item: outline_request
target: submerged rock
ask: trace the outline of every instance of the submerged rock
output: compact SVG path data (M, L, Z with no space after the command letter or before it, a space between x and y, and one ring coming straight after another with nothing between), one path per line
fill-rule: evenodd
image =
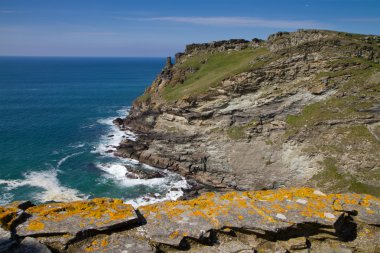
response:
M166 176L163 172L155 170L150 170L139 168L134 167L130 166L126 166L127 170L126 176L127 178L136 179L145 179L162 178Z

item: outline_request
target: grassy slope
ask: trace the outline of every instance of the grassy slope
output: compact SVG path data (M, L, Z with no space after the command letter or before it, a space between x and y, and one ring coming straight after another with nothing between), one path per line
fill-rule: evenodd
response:
M240 51L236 51L213 53L207 53L203 52L191 57L181 64L176 65L177 68L184 69L192 68L198 70L194 73L188 74L184 83L180 84L168 85L163 91L162 96L167 100L176 100L188 96L193 96L204 93L211 87L217 86L222 80L242 72L250 70L258 64L254 61L258 56L266 54L268 52L266 48L259 48L257 49L247 49Z

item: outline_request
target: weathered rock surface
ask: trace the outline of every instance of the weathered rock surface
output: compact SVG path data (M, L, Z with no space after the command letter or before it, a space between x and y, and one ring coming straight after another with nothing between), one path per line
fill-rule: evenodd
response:
M31 237L27 237L23 239L18 247L13 250L13 252L18 253L51 253L50 249L46 246L40 243L37 239Z
M0 253L7 252L16 244L16 241L11 238L11 232L3 229L0 226Z
M132 206L128 204L123 204L121 200L103 199L96 199L86 202L79 201L70 203L53 203L29 208L25 211L30 217L22 224L18 226L16 230L18 235L23 236L41 235L68 234L75 235L79 233L86 233L87 230L91 230L102 231L139 222L139 220Z
M127 140L120 144L115 154L120 156L133 158L156 167L172 170L206 185L221 189L253 190L295 186L308 186L321 188L327 192L348 192L367 193L380 196L380 126L380 64L380 37L319 30L301 30L293 33L279 33L269 36L267 41L234 40L192 45L187 46L185 52L177 54L175 65L168 64L144 94L134 102L129 115L122 123L119 118L117 123L124 129L128 128L138 134L137 141Z
M206 193L196 199L180 201L169 201L140 207L136 210L129 205L122 204L120 200L98 199L68 203L52 203L26 208L25 212L29 215L22 220L10 231L3 229L9 225L5 223L0 231L0 252L131 252L234 252L380 252L380 199L366 194L326 194L311 188L293 188L287 189L218 193Z

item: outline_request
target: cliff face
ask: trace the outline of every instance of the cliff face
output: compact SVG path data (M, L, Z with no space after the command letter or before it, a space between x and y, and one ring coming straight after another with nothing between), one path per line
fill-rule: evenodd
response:
M316 186L328 191L347 191L380 195L380 37L315 30L301 30L293 33L278 33L270 36L266 42L256 39L251 41L235 40L188 45L184 53L177 53L174 65L168 64L142 96L135 101L128 117L119 124L123 128L129 128L139 134L138 140L121 143L115 155L134 158L151 165L176 171L205 184L223 189L230 188L241 190L264 189L292 186Z
M16 202L0 208L0 252L40 253L59 252L142 252L220 252L224 253L237 252L343 252L380 252L380 200L369 195L349 194L326 194L310 188L221 193L207 193L193 200L164 202L134 209L131 205L123 204L121 200L109 199L97 199L67 203L53 203L36 206L29 202Z

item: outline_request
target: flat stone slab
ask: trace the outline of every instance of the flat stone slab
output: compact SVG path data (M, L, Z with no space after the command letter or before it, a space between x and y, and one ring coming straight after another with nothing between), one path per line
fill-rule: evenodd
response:
M212 229L220 229L225 227L274 232L302 223L314 223L332 227L344 211L357 211L359 221L374 223L380 218L379 207L380 200L372 196L355 194L332 194L326 195L319 191L309 188L301 188L297 189L283 189L263 191L231 192L223 194L207 193L196 199L185 201L176 201L166 202L140 207L139 210L148 223L144 226L148 237L155 242L177 246L185 236L197 239L207 236L207 232Z
M91 230L103 231L109 229L136 223L139 220L134 209L131 205L122 203L122 200L112 199L100 198L87 201L79 201L67 203L58 203L46 204L29 208L25 211L30 217L16 228L16 231L19 236L34 236L61 234L69 234L74 235L80 232Z
M105 253L103 252L112 253L128 252L139 253L143 253L156 252L154 248L149 244L147 239L143 237L136 236L134 232L129 231L122 233L117 233L109 235L102 235L91 238L86 240L86 242L79 245L73 245L69 250L80 253L81 252L85 253L89 252L98 253Z

